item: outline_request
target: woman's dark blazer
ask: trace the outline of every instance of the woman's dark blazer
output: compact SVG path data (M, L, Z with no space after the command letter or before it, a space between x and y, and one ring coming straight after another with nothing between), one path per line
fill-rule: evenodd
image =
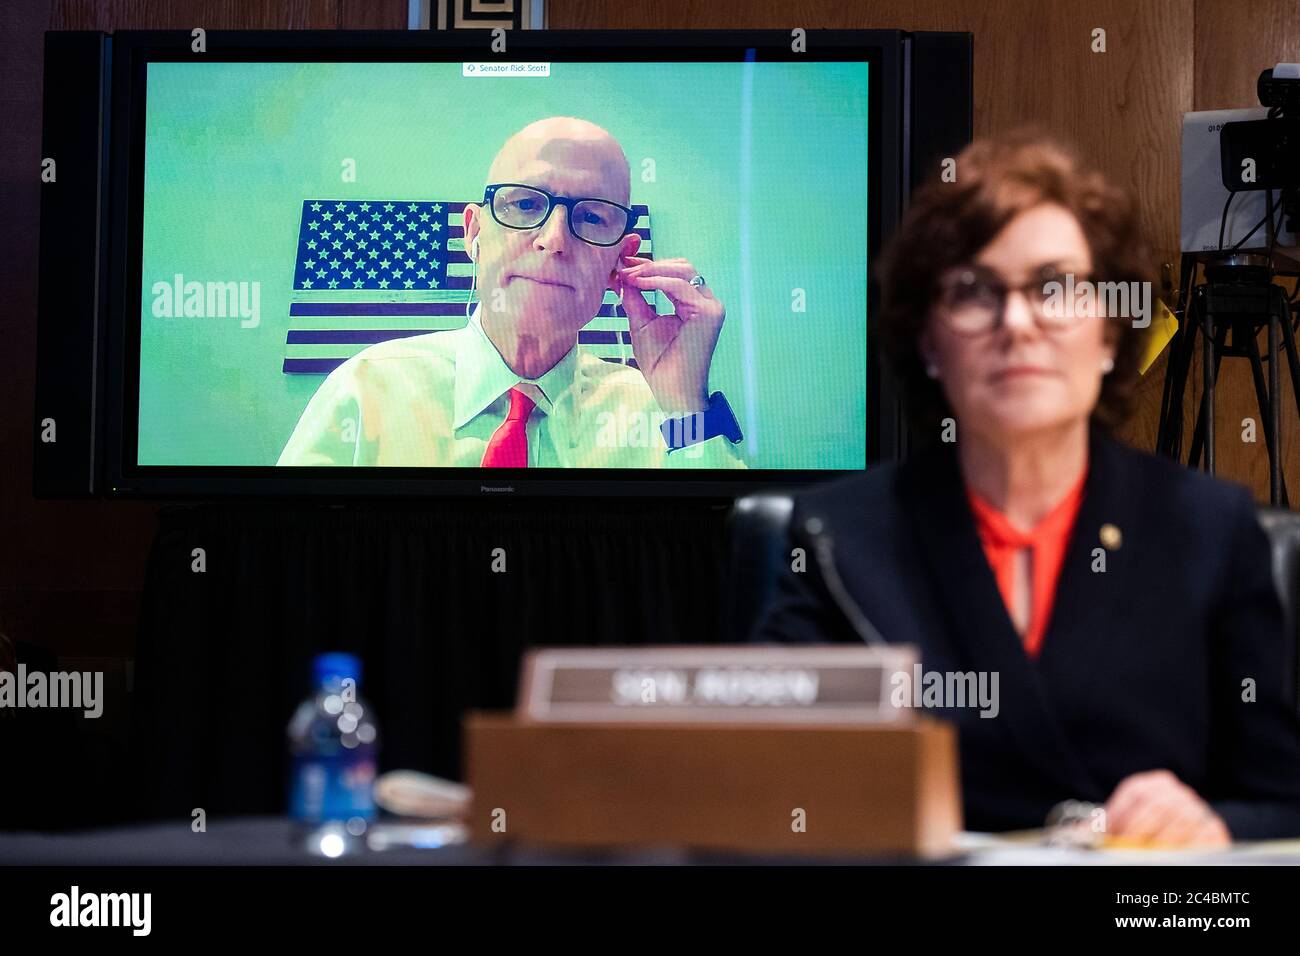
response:
M1300 836L1300 732L1279 603L1272 579L1268 544L1247 491L1092 434L1085 492L1059 580L1052 616L1036 663L1023 650L977 536L952 445L938 445L903 462L817 487L796 498L790 546L806 548L806 571L784 573L775 601L755 634L760 642L860 642L823 582L807 531L809 518L819 518L833 543L833 563L852 599L887 641L917 646L925 670L998 672L999 714L985 719L972 707L938 714L958 723L966 827L975 831L1041 827L1051 806L1069 798L1103 803L1122 779L1136 772L1167 768L1211 803L1237 839ZM1107 550L1101 529L1108 524L1119 530L1118 546Z

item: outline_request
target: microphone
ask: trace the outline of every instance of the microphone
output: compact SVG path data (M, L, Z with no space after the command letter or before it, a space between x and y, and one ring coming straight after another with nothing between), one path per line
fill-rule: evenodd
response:
M825 530L823 521L817 517L810 517L804 521L804 529L811 540L818 565L833 601L850 624L857 636L868 646L881 646L887 643L881 634L870 621L846 590L835 566L833 554L833 539Z

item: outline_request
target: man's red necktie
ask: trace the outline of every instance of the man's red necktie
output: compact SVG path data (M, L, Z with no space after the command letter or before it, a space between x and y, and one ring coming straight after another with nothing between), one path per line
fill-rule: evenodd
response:
M482 467L509 467L522 468L528 465L527 422L535 403L528 395L516 388L510 388L509 393L509 410L503 423L495 430L488 443L482 461Z

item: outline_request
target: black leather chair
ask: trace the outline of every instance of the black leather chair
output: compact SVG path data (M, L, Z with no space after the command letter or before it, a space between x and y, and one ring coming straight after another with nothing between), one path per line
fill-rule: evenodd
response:
M1281 602L1288 636L1289 671L1293 676L1297 699L1297 708L1300 709L1300 512L1262 506L1259 511L1260 522L1269 537L1272 549L1273 574Z
M724 625L728 639L738 642L750 640L772 598L776 581L791 560L787 543L787 533L793 502L787 494L755 494L738 499L729 517L730 546L729 583L724 611ZM1287 666L1296 690L1296 707L1300 712L1300 622L1296 615L1300 602L1300 513L1282 509L1260 507L1259 519L1271 542L1274 577L1282 605L1289 641Z
M729 642L740 643L748 641L774 596L776 582L790 560L786 539L793 503L791 496L778 494L755 494L737 499L728 520L729 558L723 612L723 633Z

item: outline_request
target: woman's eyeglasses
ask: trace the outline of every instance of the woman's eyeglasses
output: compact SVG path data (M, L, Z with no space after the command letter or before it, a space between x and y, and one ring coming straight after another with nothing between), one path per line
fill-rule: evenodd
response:
M569 230L576 237L592 245L606 247L616 245L627 232L633 217L633 209L607 199L559 197L535 186L512 183L487 185L484 200L496 222L506 228L519 229L533 229L544 225L556 205L566 206Z
M1032 281L1018 286L1010 285L993 270L978 266L963 266L949 271L940 278L937 301L943 320L955 332L966 335L979 335L991 331L1003 321L1007 300L1012 292L1020 293L1025 299L1038 326L1047 331L1067 329L1091 312L1080 307L1071 294L1076 284L1087 280L1087 274L1065 274L1053 266L1043 267Z

